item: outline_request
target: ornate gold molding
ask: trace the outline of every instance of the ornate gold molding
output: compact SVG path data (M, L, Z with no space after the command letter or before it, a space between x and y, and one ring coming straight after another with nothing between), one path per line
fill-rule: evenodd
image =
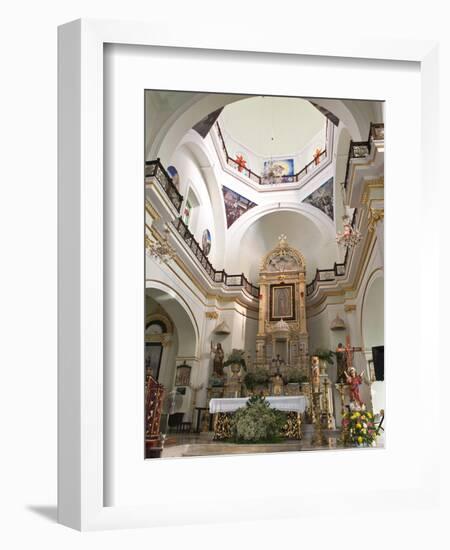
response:
M145 209L148 213L151 218L155 221L159 220L160 218L160 216L156 210L151 204L148 200L145 200Z
M371 190L376 189L380 189L384 188L384 176L379 176L381 177L369 180L368 180L364 188L363 194L361 200L361 205L366 205L369 199L369 197Z
M344 306L344 310L345 312L349 312L356 311L356 305L354 304L345 304Z
M384 220L384 209L370 208L369 207L368 214L369 222L368 226L368 230L372 232L376 229L376 225L380 220Z
M206 311L205 314L206 318L212 320L218 319L219 315L216 311Z

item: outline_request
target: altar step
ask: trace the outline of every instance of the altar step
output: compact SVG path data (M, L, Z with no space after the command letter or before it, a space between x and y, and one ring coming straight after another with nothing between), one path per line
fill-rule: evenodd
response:
M265 444L239 444L213 441L213 433L203 434L194 438L192 443L188 441L188 437L180 438L180 444L170 445L164 448L161 458L178 457L189 457L211 455L228 455L258 453L286 452L291 451L308 451L338 448L339 431L334 431L324 432L326 435L326 444L319 447L312 445L313 426L309 424L303 426L303 440L288 440L281 443Z

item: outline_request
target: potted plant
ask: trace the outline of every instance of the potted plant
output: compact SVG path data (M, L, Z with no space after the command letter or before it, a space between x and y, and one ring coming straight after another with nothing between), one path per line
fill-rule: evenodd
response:
M318 357L319 358L320 366L320 370L321 374L325 374L326 372L327 365L333 365L333 357L336 355L335 352L325 349L319 348L315 351L314 355Z
M256 370L252 372L247 372L244 378L245 385L248 392L252 393L256 390L257 392L259 388L260 392L268 388L269 383L270 375L268 370L263 368L256 368Z
M308 377L303 374L301 370L297 368L289 369L286 377L287 379L287 391L288 395L296 395L300 394L300 388L301 384L308 381Z
M236 349L232 349L232 351L229 355L227 360L223 364L224 367L230 365L233 378L237 378L241 368L246 371L247 370L244 356L245 352L244 350Z

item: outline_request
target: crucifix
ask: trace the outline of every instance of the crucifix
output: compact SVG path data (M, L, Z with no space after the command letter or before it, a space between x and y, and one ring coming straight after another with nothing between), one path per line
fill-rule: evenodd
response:
M350 338L348 334L346 337L346 343L345 347L339 342L336 352L338 372L337 374L338 382L342 382L345 381L345 372L349 370L353 365L353 356L354 352L362 351L362 347L352 347L350 344Z
M282 359L280 359L280 354L277 354L276 359L274 358L272 358L272 363L276 368L278 374L280 371L280 366L284 365L285 363L286 362Z
M357 352L362 351L362 347L351 347L350 344L350 337L348 334L346 337L346 345L344 349L345 349L347 368L347 370L351 368L353 365L353 356L354 352Z

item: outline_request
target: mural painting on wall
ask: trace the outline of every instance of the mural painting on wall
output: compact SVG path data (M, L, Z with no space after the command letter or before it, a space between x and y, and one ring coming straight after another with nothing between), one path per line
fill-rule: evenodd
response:
M323 212L334 221L334 200L333 181L333 177L326 181L326 182L307 197L303 202L310 204L315 207L319 209Z
M205 229L203 232L202 237L202 249L205 255L208 256L210 252L211 248L211 235L209 230Z
M193 126L193 128L204 140L214 124L220 115L223 109L223 107L211 113L206 116Z
M309 102L315 107L329 120L336 126L340 125L339 124L339 118L335 115L325 108L311 101Z
M191 370L191 366L187 365L184 361L184 364L178 366L176 372L175 386L189 386L190 382Z
M171 165L167 167L167 173L168 173L177 189L179 190L179 175L177 169L173 166Z
M163 348L161 343L146 343L145 348L145 365L146 375L150 375L154 378L158 380L160 367Z
M283 176L294 176L294 158L288 158L286 159L280 159L270 160L264 161L264 174L271 172L271 173L275 173L278 177Z
M227 229L243 214L256 205L255 203L224 186L223 185L222 191L223 189L224 202L226 214L227 222Z

